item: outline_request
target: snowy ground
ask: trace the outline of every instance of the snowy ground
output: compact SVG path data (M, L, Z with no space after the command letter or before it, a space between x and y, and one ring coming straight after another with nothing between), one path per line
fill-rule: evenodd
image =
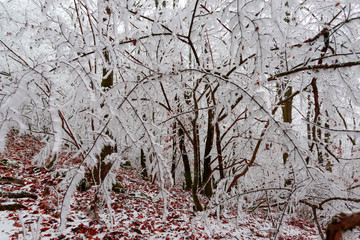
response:
M67 218L66 229L62 232L58 231L60 220L60 212L64 191L60 191L58 186L68 168L77 162L64 154L61 161L62 167L52 171L42 168L38 168L30 160L42 146L38 140L28 135L20 135L13 131L9 136L6 150L0 156L0 205L19 203L25 208L11 211L0 211L0 239L270 239L274 232L271 221L263 214L244 215L240 219L230 212L223 214L221 218L203 213L194 214L192 210L192 202L190 193L177 188L169 189L167 198L168 214L164 216L164 204L158 186L142 179L136 170L123 168L117 172L118 188L116 192L112 192L112 211L110 215L108 209L104 203L99 203L97 209L91 207L98 190L93 187L86 191L77 191L72 200L70 212ZM315 227L309 222L299 219L288 219L284 224L279 235L281 239L319 239ZM14 198L6 194L23 192L28 197Z

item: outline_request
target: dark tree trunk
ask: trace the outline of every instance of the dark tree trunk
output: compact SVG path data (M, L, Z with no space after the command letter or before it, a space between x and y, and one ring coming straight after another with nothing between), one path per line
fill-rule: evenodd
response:
M283 122L291 123L292 121L292 111L293 103L292 98L286 101L285 101L282 107L283 117ZM292 94L292 87L287 87L286 91L284 95L284 99L288 99Z
M286 82L277 87L279 88L278 93L280 100L287 100L283 102L282 107L282 112L283 122L290 123L292 123L292 111L293 103L292 98L288 99L292 94L292 87L287 84ZM288 152L284 152L283 155L283 164L286 164L289 156ZM284 99L282 99L283 91L285 91L283 98Z
M172 164L171 171L173 180L173 184L175 185L176 169L176 165L177 153L176 149L177 143L176 132L177 134L177 126L176 122L174 122L173 131L172 129L173 145L173 149Z
M105 163L105 161L104 161L106 157L107 156L115 152L116 152L116 146L105 145L103 148L98 160L98 163L94 170L95 183L98 184L99 184L103 181L110 170L112 166L112 163Z
M143 178L147 178L148 176L146 166L146 160L145 155L143 149L141 149L140 156L140 160L142 169L141 174Z
M220 129L218 121L215 125L216 137L216 147L217 151L218 165L220 177L220 179L223 179L224 177L224 173L223 160L222 153L221 142Z
M210 198L212 195L212 186L210 177L212 172L211 165L211 156L210 154L213 146L214 132L214 126L212 122L213 122L214 116L214 112L211 108L208 111L208 117L207 136L205 146L204 159L203 180L204 185L206 183L204 190L204 194L208 197Z
M189 161L186 150L185 145L185 137L183 129L179 127L179 131L178 129L179 135L179 146L184 167L185 186L185 190L188 191L191 189L192 185L191 170Z
M108 66L107 66L105 67L104 67L102 71L103 71L102 76L103 76L101 84L101 88L102 87L106 89L110 89L113 85L113 81L114 75L112 69L108 69ZM106 49L103 53L105 61L105 64L110 65L110 58L109 53Z
M193 141L194 161L193 165L194 169L193 175L192 194L192 195L194 202L196 212L197 211L201 211L204 209L203 208L198 197L198 188L200 181L201 177L200 176L200 147L199 142L200 144L199 137L199 129L197 121L198 119L198 106L196 97L194 92L193 96L195 113L193 114L195 115L193 121L192 119L193 135Z
M195 131L196 129L196 137L194 139L195 144L194 146L194 150L196 151L197 157L197 168L198 174L197 172L198 183L198 187L202 185L202 179L201 175L202 175L201 169L200 150L200 138L199 127L196 123ZM196 147L196 150L195 149Z
M199 149L198 142L199 144L198 137L198 127L195 119L193 122L193 132L194 138L193 136L194 143L194 147L193 145L194 151L194 172L192 188L192 194L196 211L201 211L203 210L202 206L198 197L198 193L197 193L199 184L200 176L199 162L200 163Z

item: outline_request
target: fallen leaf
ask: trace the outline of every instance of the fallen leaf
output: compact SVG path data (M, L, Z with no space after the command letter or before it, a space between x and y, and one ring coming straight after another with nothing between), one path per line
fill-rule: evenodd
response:
M13 225L13 226L18 227L22 227L22 224L21 224L17 222L16 221Z

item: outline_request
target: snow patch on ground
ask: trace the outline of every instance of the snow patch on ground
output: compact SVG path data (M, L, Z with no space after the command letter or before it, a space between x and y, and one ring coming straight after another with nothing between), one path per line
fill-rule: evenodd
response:
M0 157L15 161L20 164L16 167L0 163L0 177L4 176L23 180L15 183L7 181L0 182L0 191L13 193L25 191L37 196L12 199L0 198L0 204L6 204L11 201L21 204L27 208L15 211L0 211L0 239L56 239L60 238L65 239L139 239L236 239L240 240L263 239L269 239L276 230L271 221L263 214L252 214L242 213L241 217L237 216L237 210L225 212L220 216L209 212L193 213L191 193L175 187L167 189L167 214L164 220L164 204L160 187L142 179L138 171L134 169L122 168L115 172L119 190L110 193L111 201L111 211L99 195L98 189L94 186L85 191L76 190L72 198L67 200L71 202L64 231L59 233L61 207L65 190L58 186L64 178L63 171L56 171L40 168L33 164L30 157L39 151L42 145L38 140L30 136L21 136L13 132L8 143L5 151ZM299 219L284 220L280 235L282 239L319 239L315 227L307 221ZM71 154L65 153L59 157L60 168L65 171L76 165L76 160L70 158Z

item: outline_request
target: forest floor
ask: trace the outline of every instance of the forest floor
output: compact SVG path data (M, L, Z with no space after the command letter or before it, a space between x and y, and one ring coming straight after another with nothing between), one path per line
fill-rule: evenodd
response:
M192 209L193 204L190 193L175 187L167 190L167 215L163 216L164 203L158 186L142 179L137 170L126 168L120 168L117 173L118 187L117 191L112 192L112 216L108 216L106 204L100 205L98 209L92 209L92 201L97 193L95 186L85 191L76 191L71 202L71 208L67 218L66 229L62 232L58 232L62 202L65 191L58 187L64 175L76 162L68 154L63 154L55 170L51 170L37 167L32 161L33 156L44 146L37 138L30 135L21 135L13 130L9 133L5 150L0 156L0 239L172 239L270 239L274 232L272 221L263 214L242 214L241 220L236 217L236 213L226 212L219 218L214 214L194 213ZM314 225L306 220L290 218L284 220L278 236L282 239L320 239Z

